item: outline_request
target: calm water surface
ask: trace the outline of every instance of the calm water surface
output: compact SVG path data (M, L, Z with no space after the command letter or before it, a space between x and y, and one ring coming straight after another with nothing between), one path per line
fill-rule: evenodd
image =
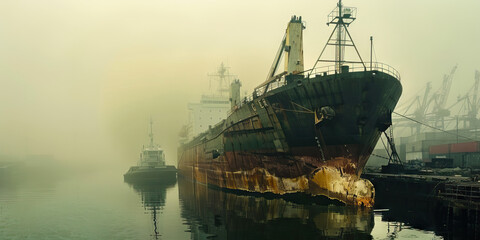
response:
M153 185L132 185L124 183L121 171L109 171L82 175L54 180L42 181L35 179L19 182L7 182L3 179L0 185L0 239L445 239L433 231L419 229L409 225L408 220L402 221L395 220L391 210L382 210L370 211L341 206L309 204L300 204L276 198L239 195L213 189L181 179L177 182Z

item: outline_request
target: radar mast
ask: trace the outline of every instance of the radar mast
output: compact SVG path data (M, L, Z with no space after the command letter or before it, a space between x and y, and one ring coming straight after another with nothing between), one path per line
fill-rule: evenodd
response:
M235 75L230 75L228 69L229 68L225 66L223 61L218 69L216 74L208 74L209 77L216 77L218 82L217 83L217 88L215 89L216 93L220 94L220 96L228 96L230 88L229 89L231 82L231 78L235 78ZM210 81L210 89L212 84Z
M357 9L353 7L344 7L341 0L339 0L336 8L328 15L327 20L327 25L333 24L335 27L312 69L311 71L312 73L319 61L320 62L334 62L336 72L341 72L342 66L346 63L361 63L366 70L365 65L348 30L349 25L356 20ZM345 61L345 47L353 47L358 55L360 61ZM335 56L334 60L325 60L321 58L327 46L335 46Z

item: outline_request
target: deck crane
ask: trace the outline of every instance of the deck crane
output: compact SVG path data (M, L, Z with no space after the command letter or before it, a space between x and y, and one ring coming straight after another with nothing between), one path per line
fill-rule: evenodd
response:
M434 95L434 105L432 113L434 114L434 118L435 124L436 127L440 127L443 129L445 125L444 122L444 118L449 116L450 115L450 111L446 108L445 107L451 87L452 83L453 77L457 68L456 64L451 70L449 75L445 74L443 78L443 81L442 86Z

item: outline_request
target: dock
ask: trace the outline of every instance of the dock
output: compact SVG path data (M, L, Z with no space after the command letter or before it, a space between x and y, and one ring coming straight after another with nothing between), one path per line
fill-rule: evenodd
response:
M450 205L460 208L466 209L479 210L480 208L480 182L463 182L445 183L443 192L439 192L437 195L438 198L446 202Z
M474 181L470 177L456 176L417 175L415 174L395 174L373 173L365 173L361 176L371 181L375 187L377 195L391 197L398 195L407 195L413 198L421 198L439 201L447 206L464 209L478 211L480 210L480 182Z

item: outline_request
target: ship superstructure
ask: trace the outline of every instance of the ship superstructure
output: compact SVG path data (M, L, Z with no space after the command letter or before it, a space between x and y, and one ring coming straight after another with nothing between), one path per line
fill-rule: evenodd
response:
M150 131L149 135L150 141L148 146L146 148L144 145L137 165L141 167L165 167L165 154L162 148L158 145L154 143L153 134L153 122L154 121L150 120Z
M399 73L386 64L372 63L367 67L359 55L359 61L345 61L344 48L351 47L356 48L347 29L348 25L357 17L355 8L344 8L340 0L338 5L329 18L329 23L336 26L317 62L335 64L331 66L315 66L311 69L304 70L302 35L304 27L301 17L292 17L266 80L255 89L251 99L232 106L231 112L228 117L179 147L178 156L178 166L181 174L198 182L219 187L253 192L283 194L302 192L316 196L321 195L342 201L347 204L360 205L369 207L373 205L374 189L370 182L359 177L370 155L380 136L391 124L391 114L402 92ZM336 56L334 60L323 60L322 55L328 45L335 45ZM285 60L284 70L277 74L282 56ZM336 35L337 39L331 37Z
M194 137L207 130L220 121L226 118L231 108L229 97L229 88L233 75L230 75L226 66L222 63L218 69L216 74L210 74L211 81L216 81L208 94L203 94L201 97L200 102L188 104L189 114L189 120L187 126L188 130L186 138L191 140Z

